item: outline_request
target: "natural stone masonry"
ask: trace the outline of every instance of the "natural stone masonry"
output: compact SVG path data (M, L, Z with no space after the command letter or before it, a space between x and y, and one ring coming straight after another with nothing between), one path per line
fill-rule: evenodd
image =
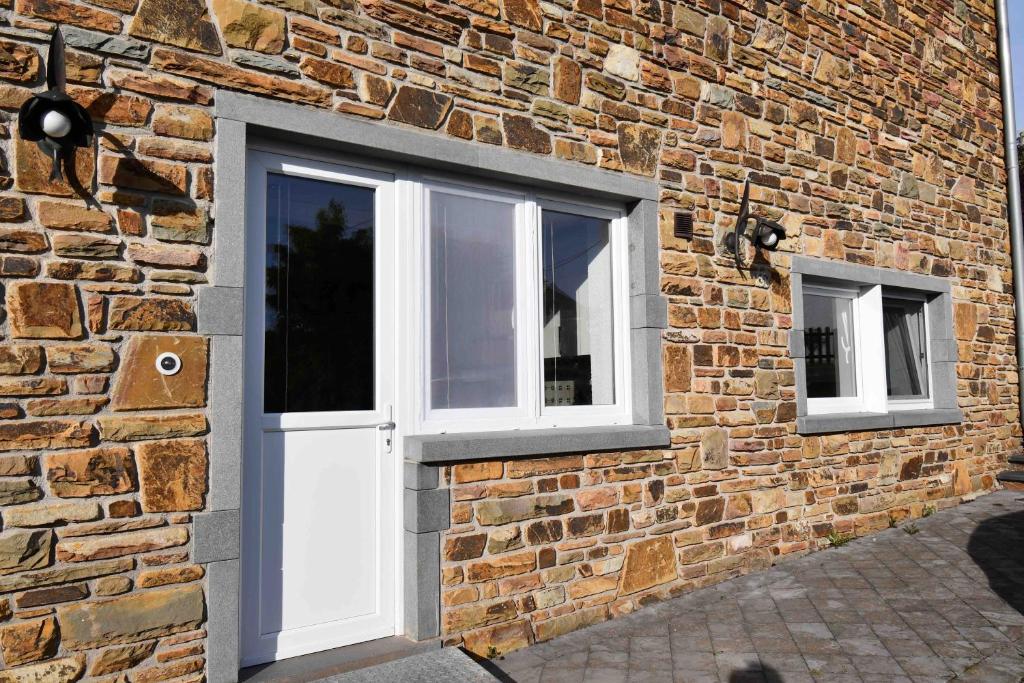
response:
M660 185L660 284L670 319L662 339L666 422L673 440L666 450L571 454L538 460L498 458L443 469L441 485L451 490L451 528L441 533L441 635L480 654L511 651L824 546L830 534L864 535L990 490L1006 456L1020 448L1020 429L993 4L928 0L697 2L538 0L0 0L0 108L6 115L0 142L0 518L0 681L198 681L207 674L208 571L194 562L192 513L210 512L209 474L218 463L206 436L218 423L206 408L215 350L198 328L198 294L207 286L218 237L214 214L214 151L223 127L212 115L221 88L477 145L480 155L498 147L652 180ZM806 437L796 434L790 254L946 277L954 300L957 402L965 423ZM64 180L51 180L47 155L17 136L12 114L32 93L42 91L48 35L58 21L68 42L68 92L92 114L100 133L96 146L78 150ZM747 177L756 210L782 222L788 235L780 250L741 275L722 246ZM153 362L164 350L179 353L184 365L177 375L159 375ZM693 239L674 236L677 211L693 214Z

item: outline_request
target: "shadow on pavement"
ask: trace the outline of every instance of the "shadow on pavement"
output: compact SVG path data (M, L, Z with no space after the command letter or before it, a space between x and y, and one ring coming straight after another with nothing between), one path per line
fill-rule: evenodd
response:
M729 683L784 683L784 679L780 673L771 666L759 664L751 664L743 669L734 670L729 677Z
M970 537L967 550L972 559L986 574L990 588L1001 598L1018 612L1024 615L1024 510L987 519L980 523Z

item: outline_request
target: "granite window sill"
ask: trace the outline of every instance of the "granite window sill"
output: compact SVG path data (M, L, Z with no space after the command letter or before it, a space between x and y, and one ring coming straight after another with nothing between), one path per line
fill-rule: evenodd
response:
M623 426L583 427L440 434L406 436L405 441L405 459L415 462L437 464L494 458L544 456L559 454L619 450L627 450L669 447L670 443L669 431L665 426L627 425Z
M949 409L933 409L894 411L886 413L843 413L802 416L797 418L797 432L804 435L856 431L880 430L907 427L926 426L949 424L957 424L963 421L963 413L958 407Z

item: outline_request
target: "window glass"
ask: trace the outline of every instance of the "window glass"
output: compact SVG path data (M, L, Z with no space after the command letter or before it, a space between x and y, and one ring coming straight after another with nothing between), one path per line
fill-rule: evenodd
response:
M438 409L511 407L516 405L515 280L515 207L508 203L435 191L430 191L430 256L430 408Z
M888 398L919 398L928 396L927 377L924 302L889 298L883 298L883 317L887 390Z
M541 235L543 312L544 406L609 405L614 403L612 279L608 220L555 211L543 210Z
M272 173L268 175L267 188L264 411L268 413L363 410L374 409L374 189Z
M857 395L853 302L852 298L819 294L804 294L804 318L805 361L808 398L827 398L852 397Z

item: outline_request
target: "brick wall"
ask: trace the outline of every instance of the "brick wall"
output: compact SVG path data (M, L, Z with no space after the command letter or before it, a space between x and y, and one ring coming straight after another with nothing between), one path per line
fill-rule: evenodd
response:
M659 2L652 0L264 0L0 0L0 270L5 295L0 348L0 656L18 680L116 676L130 668L135 682L204 676L204 569L190 562L190 515L206 505L206 340L195 334L195 293L204 285L212 236L212 103L221 87L466 139L657 178L662 182L662 285L671 306L665 353L670 450L472 464L447 470L453 491L453 527L444 539L442 626L447 637L488 655L634 609L646 599L712 582L822 544L829 532L867 532L993 486L991 472L1020 441L993 7L982 0ZM964 425L806 438L796 435L792 363L786 354L790 316L787 251L951 278L960 355L958 390ZM12 112L43 85L43 52L55 21L65 25L70 95L87 107L101 129L96 150L79 151L72 182L50 182L47 161L34 145L16 140ZM749 276L738 274L720 245L748 172L754 202L788 228L783 250ZM157 336L187 360L171 387L152 369ZM670 212L693 210L696 237L686 241L671 236Z

